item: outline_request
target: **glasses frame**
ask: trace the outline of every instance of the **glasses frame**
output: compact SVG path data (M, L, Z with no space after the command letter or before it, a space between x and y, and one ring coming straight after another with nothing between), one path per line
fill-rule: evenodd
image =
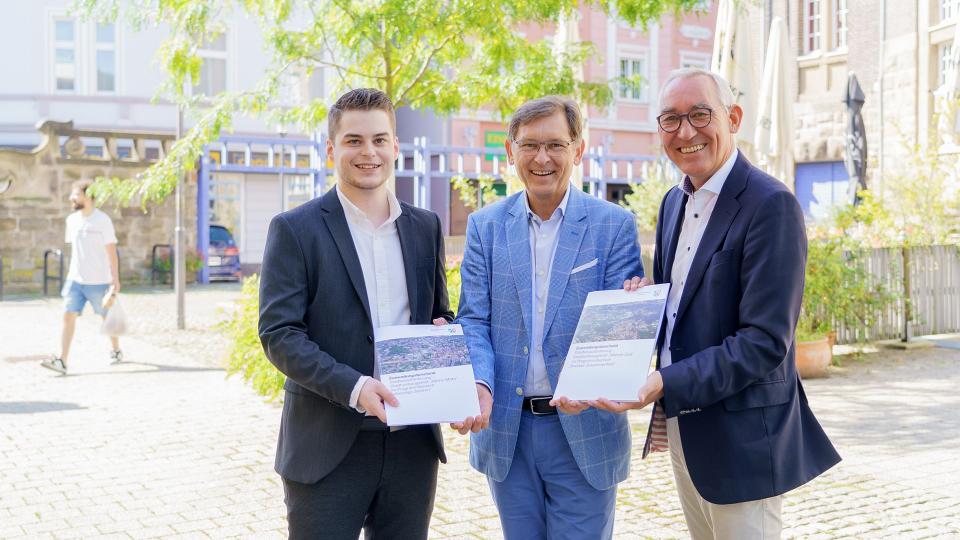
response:
M659 128L666 133L673 133L677 131L682 127L683 119L686 118L687 122L695 129L701 129L709 126L714 115L713 109L708 107L694 107L687 113L683 114L679 114L671 112L664 113L656 117ZM690 119L690 115L698 111L707 111L709 114L707 122L702 125L698 126ZM679 120L676 128L669 130L664 127L662 121L663 117L673 115L678 116Z
M542 148L548 155L557 156L563 155L576 141L574 140L563 141L557 140L542 142L538 142L523 140L513 140L512 142L516 145L518 154L533 156L538 155ZM564 144L563 149L552 154L546 145L560 143ZM526 151L522 148L524 144L537 144L536 150L532 152Z

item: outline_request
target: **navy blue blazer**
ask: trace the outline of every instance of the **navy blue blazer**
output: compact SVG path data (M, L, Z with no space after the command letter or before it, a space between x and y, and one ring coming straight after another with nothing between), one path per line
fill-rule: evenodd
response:
M807 246L802 211L794 195L780 182L750 164L741 153L724 184L688 274L675 319L670 348L672 364L660 370L664 384L664 397L655 406L663 407L667 417L678 417L684 455L693 484L704 499L714 504L730 504L776 496L804 484L841 460L811 411L795 366L795 333L803 290ZM656 283L669 282L687 197L677 186L664 196L657 223L654 277ZM643 456L649 452L649 435Z
M349 405L350 394L361 375L373 375L374 362L373 330L361 266L337 192L332 189L323 196L274 217L269 226L262 267L260 287L259 335L266 357L287 377L275 468L283 478L310 485L330 473L347 455L360 429L363 416ZM437 214L401 202L401 214L396 221L404 264L404 271L410 307L410 324L430 324L435 317L453 318L446 290L442 228ZM431 426L439 459L446 461L439 426Z

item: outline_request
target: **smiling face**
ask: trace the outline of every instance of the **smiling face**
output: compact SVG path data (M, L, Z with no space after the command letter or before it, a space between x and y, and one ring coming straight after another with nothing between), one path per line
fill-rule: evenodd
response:
M554 114L535 119L519 127L514 141L506 141L506 150L510 164L515 165L516 170L526 189L531 205L539 200L548 205L553 203L554 208L559 204L565 194L574 167L580 165L584 147L584 140L574 141L561 152L548 152L546 143L569 143L571 139L570 130L567 119L562 110L557 110ZM534 154L522 152L517 141L530 144L542 143Z
M694 128L685 116L681 121L679 129L671 133L659 129L660 138L667 156L691 181L698 189L727 161L735 146L735 134L738 130L742 117L742 110L737 104L727 108L722 104L714 81L709 76L697 75L672 80L664 90L661 99L661 113L689 114L694 108L708 108L712 110L712 120L703 128Z
M375 109L371 110L345 110L340 119L334 140L327 140L327 155L334 161L338 179L345 191L358 190L376 190L382 188L394 173L394 163L399 154L399 142L394 133L388 114L384 110Z

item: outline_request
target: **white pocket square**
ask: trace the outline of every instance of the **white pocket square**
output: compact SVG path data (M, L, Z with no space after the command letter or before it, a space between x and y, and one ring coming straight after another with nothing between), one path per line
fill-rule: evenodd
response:
M575 268L571 270L570 275L586 270L595 266L598 264L598 258L596 258Z

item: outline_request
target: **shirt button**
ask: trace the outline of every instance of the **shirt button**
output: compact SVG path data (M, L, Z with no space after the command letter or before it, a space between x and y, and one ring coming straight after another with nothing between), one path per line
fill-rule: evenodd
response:
M697 213L695 213L694 216L694 218L699 218L699 214Z
M538 313L544 313L544 309L542 308L538 308Z
M542 346L537 346L537 350L538 352L542 352Z
M672 316L674 318L676 317L676 313L673 313Z
M544 275L544 271L542 270L541 270L536 273L540 276L543 276Z
M517 387L516 390L516 392L518 396L522 396L523 395L523 391L522 387Z
M523 354L528 354L528 347L524 346L522 350Z

